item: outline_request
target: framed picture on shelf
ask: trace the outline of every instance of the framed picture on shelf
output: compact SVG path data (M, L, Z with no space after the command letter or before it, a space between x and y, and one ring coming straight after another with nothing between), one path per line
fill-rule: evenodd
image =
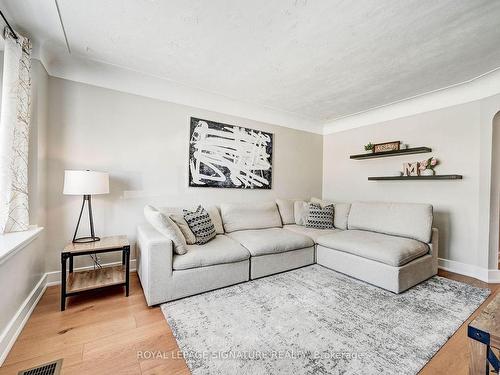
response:
M373 147L373 151L374 153L383 152L393 151L400 150L400 146L401 142L399 141L391 141L393 142L389 142L374 144Z

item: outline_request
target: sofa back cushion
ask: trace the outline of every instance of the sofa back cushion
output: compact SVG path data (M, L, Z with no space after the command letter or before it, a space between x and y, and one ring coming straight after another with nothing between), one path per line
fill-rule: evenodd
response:
M348 229L364 230L409 238L415 239L426 243L430 243L432 229L433 215L433 207L429 204L399 203L381 203L356 202L352 203L348 219Z
M295 224L303 226L307 225L306 224L307 218L309 214L309 202L303 201L295 201L294 204L294 220Z
M334 202L330 200L324 200L319 198L311 197L311 203L319 203L323 207L333 203L334 205L334 227L342 230L346 230L348 226L348 218L351 206L351 204L349 203Z
M282 221L275 202L270 202L266 203L255 203L233 204L220 204L222 220L225 231L229 233L240 230L259 229L282 227Z
M295 202L300 201L302 201L299 199L276 199L276 203L282 220L283 225L291 224L295 224L295 212L294 208Z
M334 224L335 228L343 230L347 230L348 226L348 219L351 207L351 203L335 203L334 206L335 211L334 218Z

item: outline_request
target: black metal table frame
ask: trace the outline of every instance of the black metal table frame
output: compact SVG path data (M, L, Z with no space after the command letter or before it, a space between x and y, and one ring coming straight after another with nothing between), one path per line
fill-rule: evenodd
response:
M129 297L130 275L130 244L121 248L104 249L73 252L61 252L61 311L65 310L67 297L114 286L125 286L125 295ZM107 285L86 290L74 292L66 292L67 282L66 277L67 265L67 261L69 258L69 273L73 273L73 258L78 256L98 254L101 253L115 252L120 250L122 253L122 265L126 266L125 275L125 282L119 284Z
M490 337L489 333L485 332L470 325L468 325L468 337L475 340L480 342L486 346L486 359L485 357L486 365L486 375L490 374L490 364L496 373L499 373L500 367L500 361L492 350L490 344Z

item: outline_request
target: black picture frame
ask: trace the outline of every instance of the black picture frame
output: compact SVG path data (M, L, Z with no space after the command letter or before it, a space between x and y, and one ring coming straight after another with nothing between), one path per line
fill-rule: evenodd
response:
M192 117L190 117L189 150L188 166L190 187L232 188L243 189L272 189L273 161L273 134L269 132Z

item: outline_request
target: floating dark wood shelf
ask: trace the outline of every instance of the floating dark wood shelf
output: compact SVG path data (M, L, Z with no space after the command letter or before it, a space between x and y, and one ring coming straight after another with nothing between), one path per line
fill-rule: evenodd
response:
M450 175L444 175L422 176L390 176L372 177L368 177L369 182L370 181L381 181L404 180L456 180L461 179L464 177L462 175L452 174Z
M382 152L370 153L351 155L349 159L354 159L356 160L376 158L395 156L412 154L425 153L432 152L432 149L428 147L417 147L413 148L410 148L398 150Z

